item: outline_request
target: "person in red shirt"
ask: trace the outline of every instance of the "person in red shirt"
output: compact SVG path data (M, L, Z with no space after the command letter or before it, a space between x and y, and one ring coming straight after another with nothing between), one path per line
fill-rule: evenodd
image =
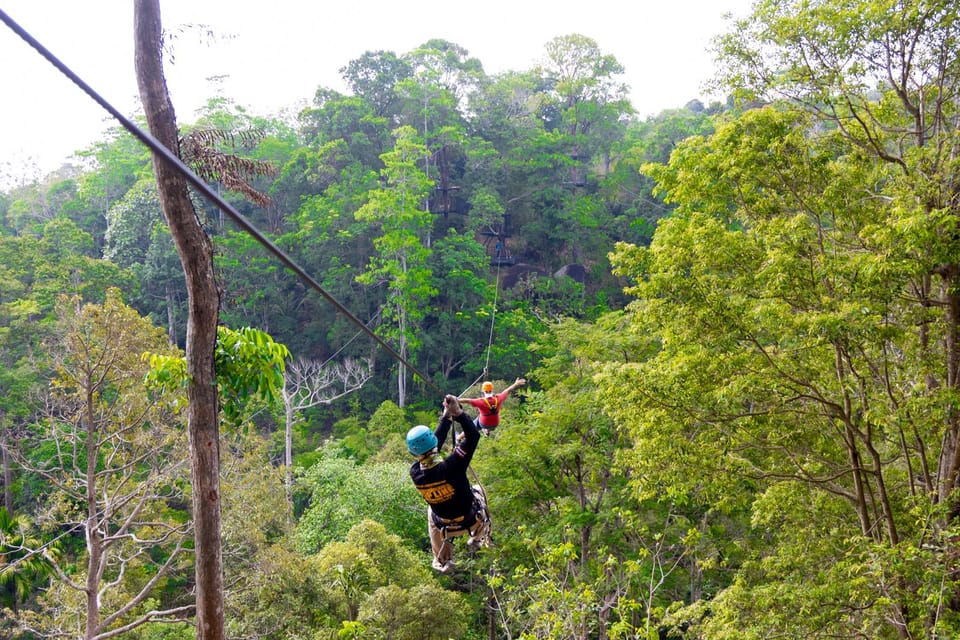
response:
M465 402L476 408L479 412L476 421L477 426L485 435L489 435L499 424L500 418L500 408L512 390L525 384L525 378L517 378L516 381L498 394L493 394L493 382L485 381L481 388L483 396L479 398L457 398L461 402Z

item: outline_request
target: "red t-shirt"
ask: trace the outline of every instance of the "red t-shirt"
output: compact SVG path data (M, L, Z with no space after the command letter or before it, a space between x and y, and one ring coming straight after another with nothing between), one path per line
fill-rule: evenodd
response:
M465 401L479 410L479 422L482 427L488 428L492 428L499 425L499 411L510 392L505 390L499 394L494 394L480 398L469 398Z

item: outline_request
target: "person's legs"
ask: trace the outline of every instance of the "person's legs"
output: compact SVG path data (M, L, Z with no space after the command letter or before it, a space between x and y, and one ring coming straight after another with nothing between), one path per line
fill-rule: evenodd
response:
M473 485L472 489L477 512L476 522L469 531L470 537L467 544L472 548L487 547L491 546L491 527L488 508L487 507L485 493L480 485Z
M431 508L427 507L428 532L431 544L431 548L434 558L433 563L433 567L439 570L443 570L444 565L450 561L452 556L452 545L450 541L445 539L443 531L436 526Z

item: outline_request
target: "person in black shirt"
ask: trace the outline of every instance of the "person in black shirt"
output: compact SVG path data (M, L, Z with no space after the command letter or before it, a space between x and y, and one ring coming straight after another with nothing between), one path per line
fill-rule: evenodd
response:
M480 434L472 419L462 411L456 396L446 395L444 402L444 411L434 432L424 425L418 425L409 430L406 438L408 449L417 459L410 468L411 479L428 504L427 513L428 529L433 557L432 567L445 574L453 568L451 536L469 535L468 545L473 548L489 545L490 524L483 490L479 485L471 486L467 476L467 471L480 439ZM454 421L460 424L463 434L451 453L444 458L439 454Z

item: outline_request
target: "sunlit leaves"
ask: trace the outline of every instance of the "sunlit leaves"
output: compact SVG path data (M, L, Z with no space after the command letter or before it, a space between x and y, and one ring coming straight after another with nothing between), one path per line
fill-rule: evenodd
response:
M328 456L311 466L299 481L304 489L310 493L310 505L299 521L296 533L299 548L304 551L316 550L335 540L343 540L350 528L366 518L374 519L383 524L389 532L400 535L404 540L426 542L426 510L420 497L408 476L409 465L405 462L361 466L350 460Z
M920 534L906 523L904 508L936 482L931 474L948 419L931 408L945 399L923 385L943 375L935 360L945 328L929 307L932 265L954 261L952 215L918 202L916 193L933 193L922 180L909 181L884 152L888 148L872 122L858 129L860 135L879 135L869 143L841 128L826 127L808 112L768 106L719 124L713 136L685 140L664 167L645 166L678 213L660 223L650 248L620 246L612 259L617 271L633 281L628 319L635 333L648 335L656 351L638 362L608 363L599 379L607 412L628 428L635 446L622 457L640 494L735 514L748 506L753 512L747 557L733 586L719 594L704 637L721 638L779 633L806 638L819 629L884 638L924 609L912 595L875 576L896 574L923 590L936 591L934 578L880 556L905 554ZM925 154L908 151L900 156L908 165ZM783 14L776 24L787 29L792 18Z
M262 403L275 408L282 406L283 375L286 361L290 354L286 346L275 342L266 332L248 327L235 330L220 326L215 357L218 388L222 403L222 409L230 425L238 426L246 412ZM188 381L186 362L183 358L147 353L143 356L150 364L150 369L146 376L147 385L162 392L168 392L185 387Z

